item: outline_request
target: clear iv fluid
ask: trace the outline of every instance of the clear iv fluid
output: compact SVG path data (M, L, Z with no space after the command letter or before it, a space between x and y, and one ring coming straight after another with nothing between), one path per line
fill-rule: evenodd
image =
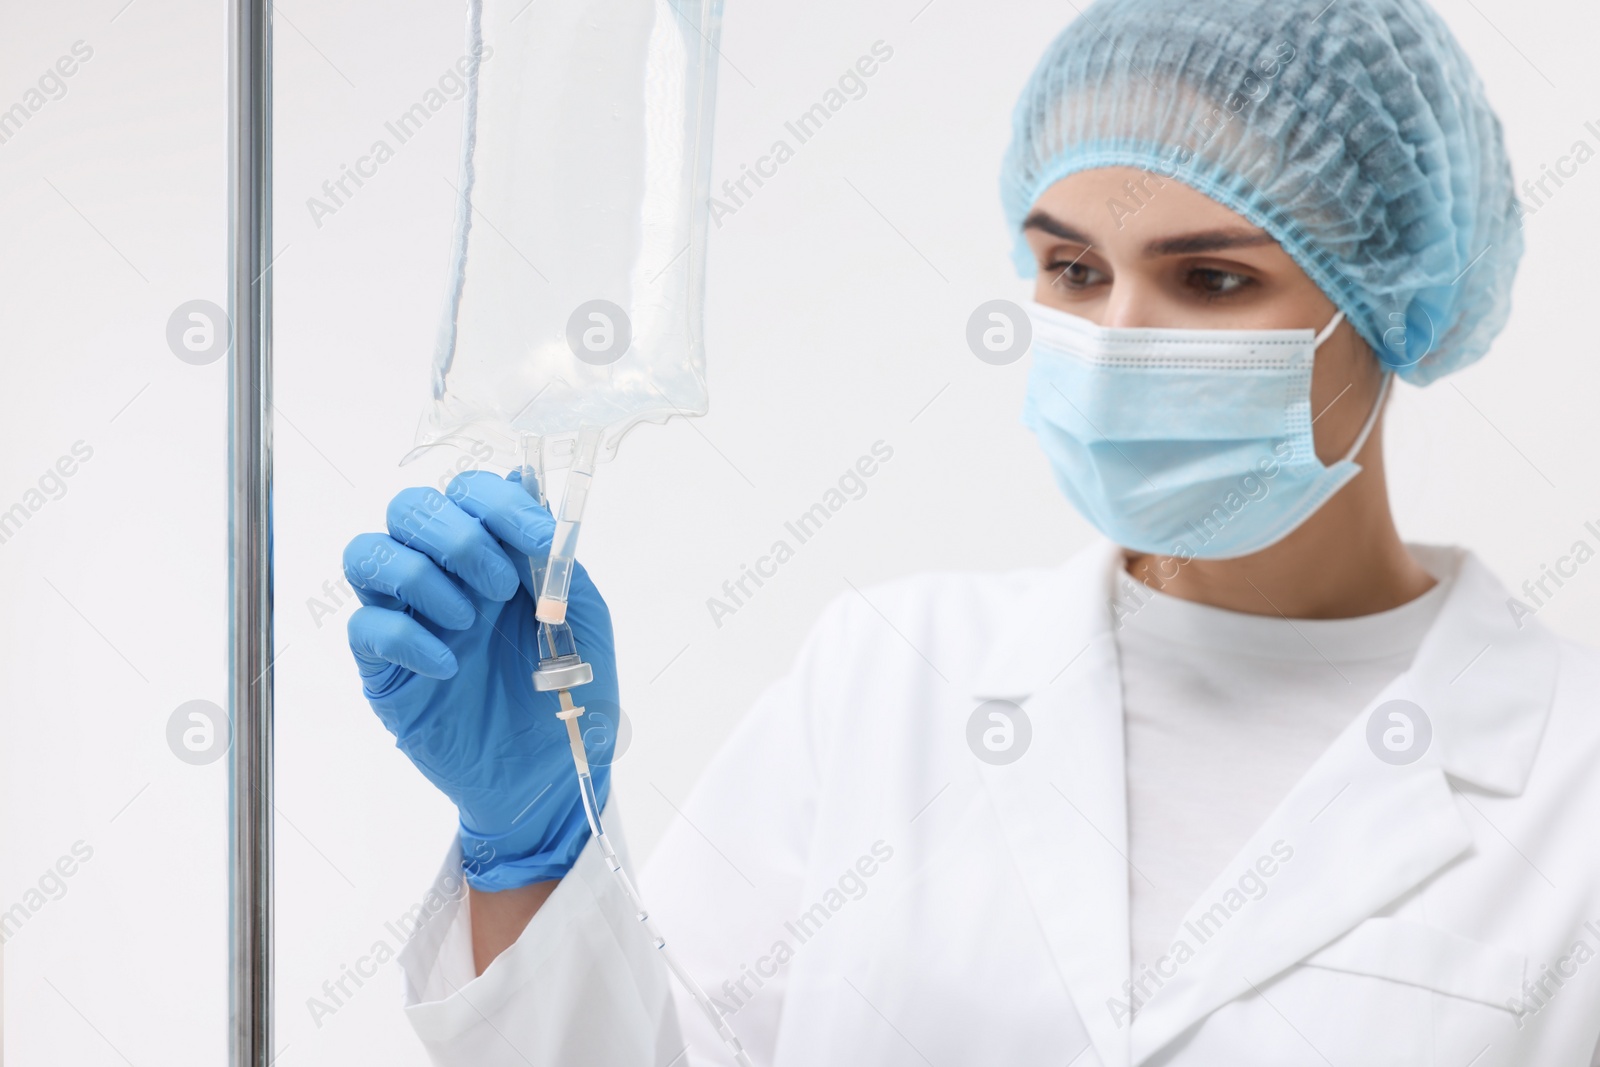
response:
M409 459L438 444L488 447L495 463L512 467L523 435L572 438L586 424L603 430L599 459L612 458L624 433L640 422L704 414L708 407L702 329L712 124L721 0L585 0L581 4L470 0L468 50L480 58L467 80L452 242L441 318L433 353L430 399Z

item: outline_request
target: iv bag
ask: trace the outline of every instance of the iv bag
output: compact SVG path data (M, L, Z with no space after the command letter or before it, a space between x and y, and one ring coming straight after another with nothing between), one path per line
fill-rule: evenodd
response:
M456 444L514 467L532 440L553 467L568 464L579 429L600 430L599 458L611 459L624 434L639 422L705 414L707 407L702 325L711 133L721 0L468 0L468 52L477 59L464 102L462 154L448 285L433 359L431 400L406 463L434 444Z

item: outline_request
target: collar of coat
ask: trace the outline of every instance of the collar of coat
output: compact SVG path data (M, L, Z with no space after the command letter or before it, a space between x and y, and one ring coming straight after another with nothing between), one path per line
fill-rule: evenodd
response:
M1413 699L1429 713L1440 760L1447 774L1498 794L1517 795L1525 787L1554 692L1558 642L1535 618L1516 619L1506 607L1512 596L1472 553L1456 547L1413 545L1409 548L1435 577L1449 584L1445 601L1405 677ZM1121 590L1136 582L1122 569L1123 551L1102 541L1082 551L1032 589L1017 613L997 636L970 689L975 699L1025 699L1069 679L1095 644L1113 640L1114 604Z
M1041 578L994 637L969 689L974 700L1009 699L1021 705L1031 721L1032 745L1015 764L978 767L1060 977L1100 1063L1108 1067L1142 1064L1234 999L1270 996L1270 980L1295 964L1345 956L1404 902L1493 836L1480 809L1487 797L1520 795L1528 783L1556 686L1558 642L1536 619L1517 622L1507 607L1509 594L1475 557L1461 549L1412 546L1413 553L1449 588L1412 664L1358 715L1299 781L1186 916L1184 929L1210 934L1172 975L1136 991L1129 970L1128 879L1143 876L1128 863L1122 709L1112 604L1125 575L1120 548L1099 543ZM1368 743L1368 720L1378 705L1399 698L1422 707L1433 728L1426 750L1412 763L1397 766L1378 758ZM1289 852L1289 862L1273 861L1268 890L1220 922L1205 923L1254 859ZM1139 998L1132 1020L1125 1009Z

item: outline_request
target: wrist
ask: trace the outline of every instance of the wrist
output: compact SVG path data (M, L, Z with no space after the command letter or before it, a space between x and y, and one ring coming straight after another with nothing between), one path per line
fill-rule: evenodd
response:
M502 891L470 890L471 934L476 975L482 975L491 963L519 939L533 917L546 903L559 884L553 880Z

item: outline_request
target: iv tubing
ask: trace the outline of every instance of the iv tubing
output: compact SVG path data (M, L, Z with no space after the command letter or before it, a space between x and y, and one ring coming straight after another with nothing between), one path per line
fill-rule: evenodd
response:
M637 890L605 833L600 820L598 803L577 720L583 712L582 707L574 707L568 690L558 690L561 709L557 716L565 720L585 813L593 836L617 882L627 897L652 944L660 952L670 971L695 1000L741 1067L754 1067L736 1034L718 1011L706 992L682 966L653 922Z
M753 1063L736 1034L701 987L676 958L652 920L639 893L603 829L595 787L577 720L585 709L574 705L569 688L556 690L561 710L556 715L566 722L568 739L585 814L593 837L611 873L626 896L652 945L658 950L671 973L692 996L740 1067L753 1067ZM536 588L541 590L539 605L544 605L545 591L550 590L558 544L567 551L565 576L559 585L561 617L549 620L537 613L544 645L552 659L564 648L577 648L564 619L575 544L584 502L594 467L599 431L581 431L553 542L549 565L543 567L530 556L529 564ZM524 464L521 484L545 506L543 451L531 437L523 440ZM563 523L570 525L563 540ZM566 641L558 641L565 631Z

